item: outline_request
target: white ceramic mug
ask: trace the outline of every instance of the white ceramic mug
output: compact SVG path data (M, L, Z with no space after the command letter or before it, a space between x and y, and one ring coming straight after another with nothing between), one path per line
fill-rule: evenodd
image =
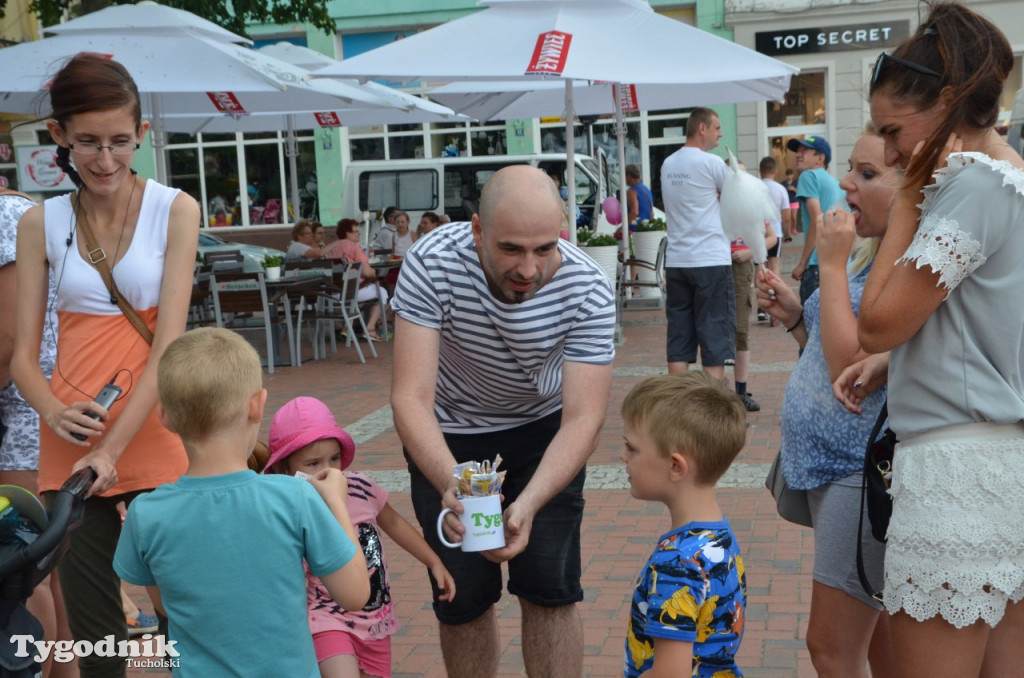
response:
M505 547L505 542L501 504L499 494L476 497L467 497L460 499L464 510L459 518L465 530L461 543L448 542L443 531L443 521L446 515L453 512L449 507L442 510L437 521L437 530L441 543L450 548L460 548L465 552L474 552Z

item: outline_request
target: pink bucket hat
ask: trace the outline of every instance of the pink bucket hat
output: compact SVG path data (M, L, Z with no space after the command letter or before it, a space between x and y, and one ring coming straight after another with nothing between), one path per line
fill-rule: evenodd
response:
M332 438L339 442L341 453L341 466L343 470L352 463L355 451L354 441L348 433L338 426L333 415L324 403L313 397L299 397L290 401L280 408L274 416L270 428L269 441L270 455L264 468L264 472L277 462L283 460L301 448L318 440Z

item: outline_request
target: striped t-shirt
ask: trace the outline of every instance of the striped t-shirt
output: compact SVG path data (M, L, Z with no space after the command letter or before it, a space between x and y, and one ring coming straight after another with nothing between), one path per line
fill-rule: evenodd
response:
M612 288L602 268L580 250L562 239L557 243L563 260L552 279L528 300L514 305L496 300L490 292L475 248L470 222L449 224L420 239L406 255L391 306L405 320L440 331L439 371L434 410L443 432L485 432L512 428L545 417L561 408L562 361L608 364L614 359L615 306Z

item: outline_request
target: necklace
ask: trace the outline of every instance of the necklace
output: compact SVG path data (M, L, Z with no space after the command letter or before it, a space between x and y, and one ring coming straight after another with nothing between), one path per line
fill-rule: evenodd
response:
M132 185L128 201L126 207L114 255L110 262L111 269L116 265L128 218L137 182L136 176L132 174ZM80 220L81 209L81 198L80 193L81 189L79 189L79 193L76 197L74 208L76 221ZM68 243L69 247L71 243L70 237ZM103 255L105 258L105 251Z
M121 229L113 258L111 262L112 269L116 264L121 245L122 240L126 227L128 217L137 182L138 181L133 173L132 178L132 187L126 207Z

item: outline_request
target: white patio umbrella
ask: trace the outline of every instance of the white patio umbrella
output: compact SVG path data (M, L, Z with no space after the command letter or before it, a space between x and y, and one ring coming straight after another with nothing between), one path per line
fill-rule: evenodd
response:
M57 25L45 28L43 33L62 35L95 33L104 31L124 33L135 32L144 32L161 35L180 30L190 31L215 40L251 45L252 41L229 31L214 23L187 11L159 4L150 0L142 0L134 4L112 6Z
M165 112L163 119L166 131L193 134L201 133L261 132L286 130L286 152L291 172L289 188L293 205L299 205L299 195L295 130L326 128L338 126L364 126L382 124L400 124L430 122L450 122L467 121L469 117L456 114L447 107L371 82L360 85L354 81L344 81L348 86L360 87L391 104L390 108L376 107L361 108L359 102L353 102L352 107L336 109L331 111L306 111L267 113L258 112L246 115L210 114L191 115ZM306 70L332 64L337 61L308 48L282 42L260 48L257 52ZM331 80L317 79L309 82L314 86L335 82Z
M62 35L0 49L0 111L11 113L46 114L49 110L46 86L66 59L81 52L102 53L122 63L132 75L143 97L144 114L153 121L153 144L157 152L157 172L159 181L166 181L164 116L243 116L253 113L283 113L295 111L320 111L327 114L353 107L414 110L422 105L420 99L394 91L338 81L312 81L305 70L232 42L228 31L214 39L205 31L188 28L154 29L114 27L71 30ZM444 109L429 103L434 111Z
M574 81L652 86L650 93L661 101L678 100L669 106L781 99L796 68L654 12L645 0L480 0L485 9L314 72L320 76L374 78L438 83L458 81L524 81L541 85L552 79L565 89L562 104L554 105L550 99L523 117L565 112L569 185L575 185L573 123L576 109ZM637 107L647 108L638 89ZM613 106L617 98L607 94ZM571 204L576 196L570 191Z

